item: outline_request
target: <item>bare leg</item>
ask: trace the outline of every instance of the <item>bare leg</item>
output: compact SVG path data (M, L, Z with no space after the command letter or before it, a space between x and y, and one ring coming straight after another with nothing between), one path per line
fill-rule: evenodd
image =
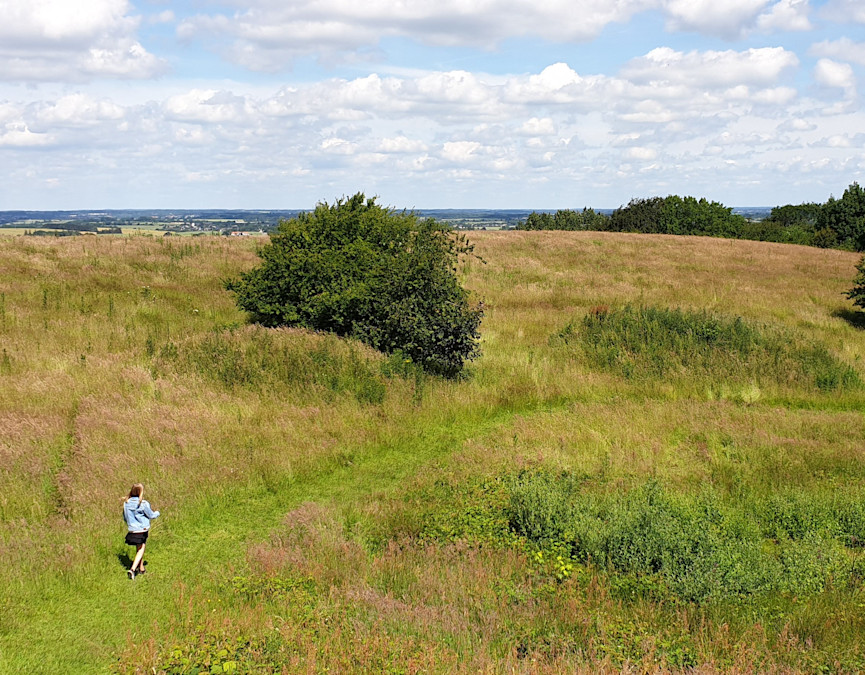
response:
M143 558L145 549L145 544L140 544L137 548L137 552L134 560L130 569L134 572L141 562Z

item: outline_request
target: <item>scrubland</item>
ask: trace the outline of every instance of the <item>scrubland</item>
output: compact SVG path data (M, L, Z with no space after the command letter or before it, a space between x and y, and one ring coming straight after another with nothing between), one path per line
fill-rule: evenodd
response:
M459 381L436 379L356 343L302 331L247 326L221 281L254 265L256 241L244 239L143 237L0 238L0 672L65 673L328 672L852 672L865 669L865 415L865 321L844 297L859 256L841 251L721 239L582 232L486 232L472 235L477 255L461 271L466 284L485 304L482 356ZM163 515L154 523L145 575L129 582L120 502L136 480Z

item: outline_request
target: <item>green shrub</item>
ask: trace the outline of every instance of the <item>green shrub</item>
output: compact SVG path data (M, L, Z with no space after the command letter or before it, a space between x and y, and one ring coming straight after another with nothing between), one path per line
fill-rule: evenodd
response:
M519 474L509 482L510 503L508 513L510 526L515 533L535 542L546 544L573 538L573 523L576 516L571 500L574 486L567 475L553 476L546 472L528 472Z
M402 352L427 371L451 377L461 372L465 362L479 356L478 333L483 307L470 305L467 291L460 285L455 272L460 257L473 251L462 235L431 219L421 220L415 214L385 209L360 193L331 205L320 203L314 211L282 223L259 253L263 264L225 283L227 288L235 293L238 306L249 313L253 321L268 326L298 326L356 338L385 353Z
M865 309L865 257L863 257L856 266L857 274L853 281L853 286L847 294L848 298L852 299L855 306Z
M755 502L752 507L754 516L761 525L763 536L776 540L788 539L797 541L815 533L834 540L838 543L850 548L865 547L865 495L860 488L839 494L821 496L790 491L769 495Z
M797 384L827 390L857 387L860 381L855 371L835 357L822 344L810 344L774 329L754 327L742 319L719 316L704 311L692 312L682 310L627 306L617 310L604 309L587 314L580 323L571 323L554 336L554 341L580 349L591 364L620 374L629 379L672 378L682 375L702 375L712 380L742 384L751 383Z
M598 495L582 487L574 477L539 471L520 475L509 481L510 499L506 512L511 530L543 549L560 550L563 544L574 560L608 568L614 577L622 577L631 591L657 593L658 579L676 596L692 601L777 591L801 594L818 592L830 585L857 583L847 546L859 545L851 530L861 533L861 509L836 508L801 497L777 495L756 509L748 509L739 504L726 503L712 492L697 496L673 494L653 481L629 492ZM640 578L648 579L652 583L640 585ZM852 498L847 506L859 503Z
M263 671L262 662L266 663L268 669L286 659L284 642L278 633L268 635L264 637L231 636L213 631L203 631L185 638L158 655L158 672L170 675L194 675L212 673L250 673ZM121 673L141 672L128 664L118 664L116 670Z

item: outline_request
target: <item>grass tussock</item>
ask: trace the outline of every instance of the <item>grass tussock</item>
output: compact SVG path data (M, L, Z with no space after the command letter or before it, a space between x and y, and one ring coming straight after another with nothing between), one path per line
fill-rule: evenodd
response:
M302 330L268 329L258 326L217 331L183 342L170 341L161 347L154 360L157 371L173 371L182 375L198 375L229 389L239 387L272 395L284 395L289 392L294 396L316 396L307 390L315 388L336 394L347 392L354 395L359 402L379 404L384 400L386 389L383 373L387 372L383 356L358 343L350 343L331 335L310 333Z
M570 323L553 337L564 346L580 350L591 365L614 372L630 380L673 378L741 385L751 382L761 386L800 387L828 391L861 387L861 381L856 371L833 355L824 345L808 341L787 331L754 325L740 317L730 318L703 311L626 306L620 309L595 307L578 323Z

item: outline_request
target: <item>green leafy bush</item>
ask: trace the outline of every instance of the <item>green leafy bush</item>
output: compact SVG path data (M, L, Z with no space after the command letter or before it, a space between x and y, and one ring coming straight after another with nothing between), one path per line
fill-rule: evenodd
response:
M535 542L550 543L563 541L574 536L573 521L578 516L570 499L575 488L569 475L554 476L546 472L521 474L509 483L510 501L508 512L510 526L515 533Z
M570 323L554 337L554 341L579 348L592 365L616 372L629 379L652 378L673 378L684 373L702 375L713 380L729 380L735 383L764 382L805 385L823 390L833 390L859 386L860 382L855 370L835 357L822 345L798 340L778 330L753 326L742 319L717 316L704 311L693 312L676 309L627 306L616 310L601 309L587 314L580 323Z
M608 568L614 576L628 580L628 586L642 592L643 586L655 595L658 579L677 597L692 601L776 591L798 594L819 592L830 585L859 583L853 574L856 555L848 552L857 545L849 535L851 510L843 507L824 510L803 498L799 500L776 496L770 508L752 509L726 502L713 493L696 496L674 494L653 481L624 493L598 494L582 487L574 477L538 471L520 474L510 481L510 499L506 512L512 530L542 548L560 550L564 544L573 560ZM640 585L640 578L648 579L652 583Z
M235 638L212 632L202 632L176 644L161 654L158 663L158 672L170 675L194 675L232 673L237 675L263 671L261 663L276 664L287 659L285 644L278 633L259 638L239 636ZM125 666L117 668L119 672L139 672Z
M282 223L259 253L263 264L226 283L226 287L235 293L238 306L250 313L252 320L267 326L299 326L354 337L385 353L400 351L429 372L449 376L458 375L466 361L479 356L478 331L483 312L481 305L470 305L467 292L459 283L456 273L459 258L473 250L463 237L433 219L421 220L415 214L385 209L360 193L331 205L320 203L314 211Z
M524 230L563 230L568 231L597 230L605 230L608 226L609 217L590 208L585 208L580 212L568 209L555 211L555 213L535 212L530 213L525 222L518 225L517 229Z
M865 309L865 257L863 257L856 266L857 274L853 281L854 285L847 294L848 298L852 299L855 306Z

